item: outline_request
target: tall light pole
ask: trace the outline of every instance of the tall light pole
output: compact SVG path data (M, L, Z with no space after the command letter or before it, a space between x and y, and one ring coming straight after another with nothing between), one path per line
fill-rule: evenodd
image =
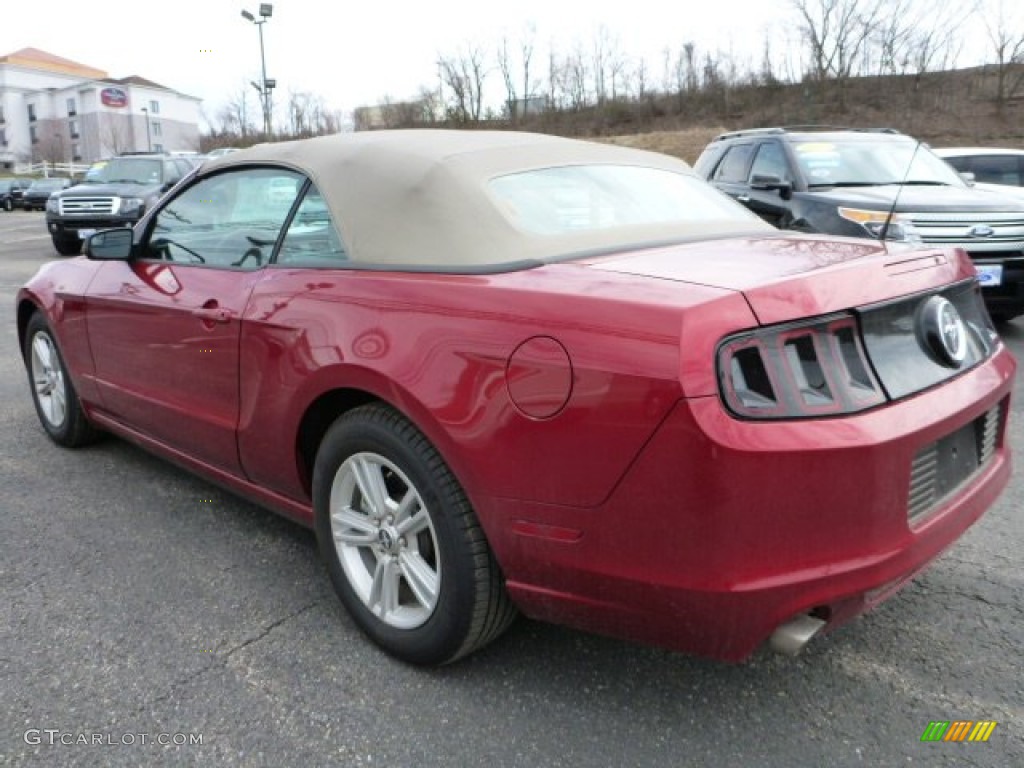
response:
M264 44L262 26L272 15L273 4L269 3L261 3L259 7L260 20L256 20L253 14L244 9L240 12L243 18L258 26L259 32L262 80L261 86L254 83L261 96L264 120L264 132L268 139L271 134L271 91L277 83L273 80L268 80L266 73Z
M146 127L147 143L147 151L152 152L152 147L149 116L149 109L146 107L141 107L141 111L144 115Z

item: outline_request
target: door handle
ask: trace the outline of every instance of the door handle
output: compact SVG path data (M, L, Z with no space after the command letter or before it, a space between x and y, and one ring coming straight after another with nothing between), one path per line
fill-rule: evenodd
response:
M226 323L230 321L235 314L232 310L225 308L221 308L215 299L211 299L206 302L199 308L192 310L191 314L207 323Z

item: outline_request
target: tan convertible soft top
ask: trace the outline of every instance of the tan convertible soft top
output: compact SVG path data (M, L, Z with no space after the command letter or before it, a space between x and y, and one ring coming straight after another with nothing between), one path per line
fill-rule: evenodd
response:
M341 134L289 142L264 144L219 158L203 166L202 175L241 165L269 163L293 168L309 176L322 193L354 263L442 269L476 268L539 260L548 261L569 255L728 232L761 230L759 219L738 209L737 217L718 221L665 223L548 235L534 234L516 226L487 187L492 178L523 171L578 165L622 165L661 169L694 177L693 171L682 161L665 155L611 145L517 132L432 130L403 130Z

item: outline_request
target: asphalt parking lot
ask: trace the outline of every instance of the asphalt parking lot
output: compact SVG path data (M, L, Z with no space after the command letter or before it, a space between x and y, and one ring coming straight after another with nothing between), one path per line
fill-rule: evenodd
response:
M16 342L13 303L18 286L54 254L40 213L0 213L0 299L7 308L0 341L0 764L22 765L517 766L1024 766L1024 568L1024 470L1019 470L999 502L957 545L907 588L873 613L813 643L795 660L762 652L739 667L710 662L521 620L495 645L446 669L425 671L393 661L363 639L334 596L311 533L112 438L81 452L62 451L47 440L36 420ZM920 738L931 721L996 721L988 743L923 743ZM1024 415L1019 396L1014 402L1010 438L1017 456L1024 457ZM1003 329L1006 343L1024 360L1024 318Z

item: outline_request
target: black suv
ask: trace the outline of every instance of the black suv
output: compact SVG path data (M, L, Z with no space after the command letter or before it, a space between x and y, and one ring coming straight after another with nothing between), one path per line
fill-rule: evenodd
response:
M51 197L46 203L46 221L55 249L62 255L78 254L84 239L99 229L133 226L158 199L193 169L193 164L183 158L150 154L134 154L120 156L95 163L88 171L82 183Z
M6 178L0 178L0 209L10 212L20 205L20 201L24 192L31 183L32 179L18 178Z
M993 192L974 188L921 142L889 129L871 130L798 128L764 128L721 134L705 148L694 168L714 185L778 228L964 248L974 260L988 308L995 318L1006 320L1024 313L1024 202Z
M34 180L24 191L20 199L14 203L27 211L35 210L44 211L47 202L51 195L62 190L70 188L73 184L72 179L61 177L48 177Z

